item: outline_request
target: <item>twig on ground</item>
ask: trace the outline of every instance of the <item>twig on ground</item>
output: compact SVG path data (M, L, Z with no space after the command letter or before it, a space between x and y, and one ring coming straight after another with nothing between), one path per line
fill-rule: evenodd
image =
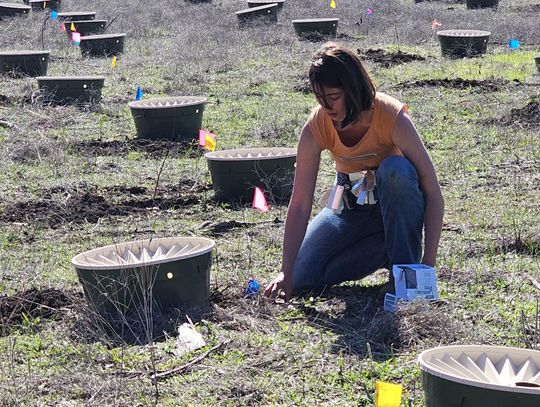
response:
M540 290L540 282L538 282L535 278L528 274L526 274L526 276L537 289Z
M183 365L169 370L156 373L151 376L150 379L155 380L163 379L168 377L182 372L186 370L190 367L203 360L213 352L219 349L228 343L230 341L224 341L226 342L221 342L217 345L211 348L206 352L198 357L187 363Z

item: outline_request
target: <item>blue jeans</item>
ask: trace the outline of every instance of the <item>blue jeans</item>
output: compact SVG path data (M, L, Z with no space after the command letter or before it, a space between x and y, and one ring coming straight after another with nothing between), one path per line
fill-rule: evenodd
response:
M419 263L421 259L425 201L419 186L418 174L413 164L406 158L399 156L390 156L383 160L376 172L376 187L379 201L375 204L359 206L355 209L337 214L325 207L309 224L295 263L293 278L293 290L298 291L313 289L318 290L346 281L360 279L380 268L402 263Z

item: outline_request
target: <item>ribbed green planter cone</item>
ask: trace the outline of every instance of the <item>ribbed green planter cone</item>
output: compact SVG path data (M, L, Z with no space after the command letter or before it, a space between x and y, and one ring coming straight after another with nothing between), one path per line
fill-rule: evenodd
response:
M43 76L37 78L38 83L43 102L53 104L67 105L71 104L80 105L93 104L101 101L101 91L104 84L105 77L99 76L83 76L79 77L73 76Z
M463 58L481 55L486 53L487 49L487 44L491 33L487 31L477 30L442 30L437 32L437 33L441 47L442 55L451 58Z
M262 6L272 4L274 3L278 5L278 12L282 10L285 2L285 0L248 0L247 3L248 7L250 8Z
M47 75L47 71L50 51L0 51L0 73L12 73L34 77Z
M28 15L31 11L31 7L27 5L20 4L14 3L0 3L0 20L3 18Z
M36 11L49 9L58 10L60 9L61 5L61 0L29 0L28 4L31 6L32 10Z
M238 20L239 27L241 28L252 25L265 24L272 24L277 23L278 16L277 12L278 8L278 3L273 3L250 8L235 12Z
M448 346L429 349L419 354L419 362L422 373L422 382L425 395L425 407L525 407L540 406L540 352L526 349L474 345L464 346Z
M123 315L135 312L142 312L145 307L155 304L163 311L182 306L207 305L209 301L210 281L210 272L212 261L212 250L215 244L213 240L200 237L173 237L169 238L157 238L111 245L91 250L77 255L71 260L87 299L93 309L102 315L116 319Z
M466 0L466 4L468 9L489 8L497 8L498 6L499 0Z
M207 99L203 97L189 96L156 98L130 102L129 105L137 132L137 138L154 139L166 139L178 141L186 141L190 142L197 139L199 130L202 125L204 107Z
M216 200L232 202L251 202L254 195L254 188L258 186L264 190L269 198L278 201L283 201L289 198L292 192L294 178L296 158L296 148L274 147L272 148L257 148L225 150L206 153L205 156L212 180Z
M535 61L536 67L538 72L540 73L540 56L536 56L538 57L535 57Z
M300 38L310 40L317 40L323 37L336 37L339 20L338 18L316 18L314 19L304 19L292 20L293 25L295 32Z
M81 11L77 12L66 12L58 13L58 19L61 21L79 21L94 20L96 15L96 12L92 11Z
M107 20L85 20L77 21L73 20L65 23L66 32L69 38L71 38L71 24L75 25L75 31L81 34L81 36L88 36L94 34L99 34L103 33L107 25Z
M85 36L82 36L80 45L81 53L86 56L99 57L108 57L122 54L124 51L124 42L126 34L121 33L119 34L101 34Z

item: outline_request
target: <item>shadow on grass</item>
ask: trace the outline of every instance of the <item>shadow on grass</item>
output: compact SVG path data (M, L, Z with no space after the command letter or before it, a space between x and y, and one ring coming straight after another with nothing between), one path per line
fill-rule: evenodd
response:
M369 286L350 286L344 285L331 288L319 294L317 298L310 297L313 293L306 293L301 296L304 302L296 307L304 314L311 325L318 328L330 329L340 336L335 343L332 350L337 353L344 350L354 354L364 355L371 351L374 358L385 359L391 357L394 350L401 346L396 316L383 310L383 296L382 291L384 284Z

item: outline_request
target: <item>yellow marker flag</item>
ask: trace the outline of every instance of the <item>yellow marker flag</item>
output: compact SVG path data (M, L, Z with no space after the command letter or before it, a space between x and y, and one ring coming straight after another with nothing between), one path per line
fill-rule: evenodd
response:
M203 129L199 129L199 145L211 151L215 151L216 147L216 136L214 133L207 131Z
M71 22L70 28L70 32L71 31L75 32L76 30L75 26L73 22Z
M399 407L401 399L402 391L402 385L383 382L381 381L377 381L376 384L375 403L375 407Z
M111 65L113 69L117 67L117 57L115 56L114 55L111 61Z
M212 134L207 132L205 135L205 148L206 148L210 151L215 151L216 147L216 144L215 135Z
M334 9L336 8L336 4L335 0L331 0L330 4L330 8Z

